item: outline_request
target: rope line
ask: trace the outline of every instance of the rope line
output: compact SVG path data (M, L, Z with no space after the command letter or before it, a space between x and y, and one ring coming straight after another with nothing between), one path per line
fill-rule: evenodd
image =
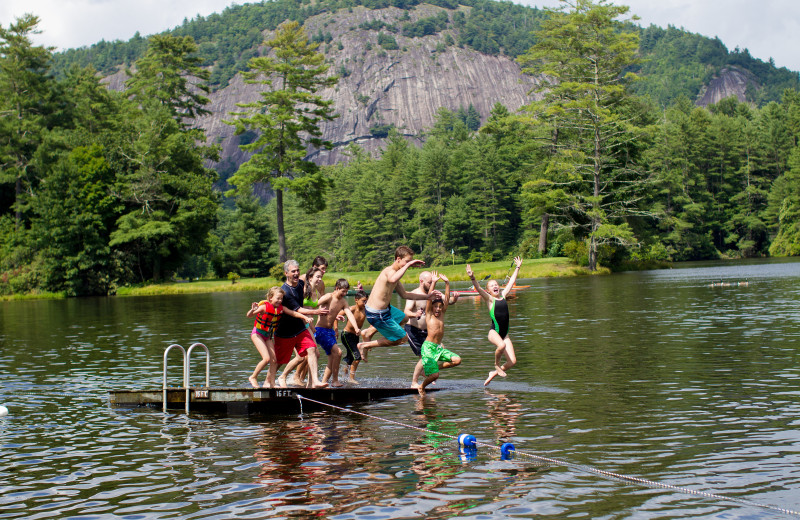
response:
M745 498L733 497L655 481L639 477L612 472L586 465L573 463L555 458L548 457L526 452L515 450L515 456L521 455L537 461L548 463L555 466L562 466L600 476L653 488L660 488L695 496L724 501L728 501L778 512L794 516L800 517L800 512L794 510L757 502ZM438 432L361 412L312 399L296 394L299 399L308 401L342 411L378 420L429 434L433 434L457 440L457 436L450 434ZM500 447L475 440L475 444L500 451Z

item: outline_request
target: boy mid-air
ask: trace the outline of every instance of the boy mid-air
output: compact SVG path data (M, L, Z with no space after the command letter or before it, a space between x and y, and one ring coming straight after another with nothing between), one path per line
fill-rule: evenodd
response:
M421 360L424 370L425 378L418 389L420 395L425 396L425 388L439 377L441 369L450 368L461 364L461 357L441 346L444 332L444 315L447 309L450 296L450 286L449 281L445 276L434 271L432 277L431 293L434 297L427 302L426 310L427 332L427 337L421 348ZM445 282L445 291L444 295L435 290L436 282L440 279Z

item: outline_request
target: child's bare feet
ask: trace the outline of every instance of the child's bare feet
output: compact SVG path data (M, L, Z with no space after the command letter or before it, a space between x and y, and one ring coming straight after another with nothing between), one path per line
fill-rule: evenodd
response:
M424 397L426 394L425 390L423 386L417 386L417 388L418 392L421 397Z
M507 374L506 373L499 365L495 365L495 370L498 376L499 375L501 377L506 377Z
M287 388L286 378L284 377L279 377L277 381L277 386L280 388Z
M346 381L351 384L358 385L361 383L352 377L351 377Z
M324 388L328 387L328 384L326 383L319 382L312 385L311 388Z
M252 375L248 378L248 380L253 388L260 388L256 377Z
M497 370L494 370L489 372L488 378L484 381L484 386L487 386L498 374Z
M332 387L336 387L336 388L344 386L344 385L342 382L338 381L334 382L331 382L330 385Z
M363 346L365 342L359 342L357 345L357 349L359 350L361 357L362 361L366 363L368 360L367 358L369 349Z

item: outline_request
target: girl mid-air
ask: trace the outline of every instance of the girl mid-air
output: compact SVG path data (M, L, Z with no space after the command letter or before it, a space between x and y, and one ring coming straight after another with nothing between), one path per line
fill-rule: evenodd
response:
M514 271L506 286L501 292L499 284L495 279L489 281L485 290L480 286L473 273L468 263L466 267L466 273L470 278L476 290L488 305L492 322L488 335L489 341L496 346L494 370L490 371L484 385L488 385L496 376L506 377L505 371L517 364L514 348L510 338L508 337L509 315L506 297L515 284L522 262L521 257L515 257L514 262L516 266ZM504 354L507 361L501 367L500 362Z

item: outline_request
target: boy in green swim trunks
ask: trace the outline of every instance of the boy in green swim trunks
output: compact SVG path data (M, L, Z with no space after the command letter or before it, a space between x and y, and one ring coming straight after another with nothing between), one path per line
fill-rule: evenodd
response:
M444 330L443 318L448 306L450 295L450 282L443 274L439 274L434 271L432 277L431 293L434 297L427 302L426 310L427 332L427 337L421 348L421 360L424 370L425 378L418 389L420 395L425 396L425 388L439 377L440 369L453 367L461 364L461 357L441 346ZM436 282L440 279L445 282L445 292L443 296L435 289Z

